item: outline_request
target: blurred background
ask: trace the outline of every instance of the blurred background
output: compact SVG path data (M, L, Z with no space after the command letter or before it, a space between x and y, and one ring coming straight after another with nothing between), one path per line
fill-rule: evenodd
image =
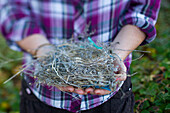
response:
M156 26L157 30L157 38L150 44L137 48L138 50L151 51L151 53L147 53L141 58L137 60L132 62L131 69L131 73L139 72L132 77L133 89L135 96L135 102L136 100L134 111L137 113L170 113L170 89L169 85L170 81L170 2L167 0L162 0L161 8ZM10 50L2 36L0 34L0 113L19 113L19 102L20 98L19 94L21 85L20 86L21 77L19 76L15 77L15 78L4 85L3 82L20 70L21 65L21 61L17 61L4 64L7 60L8 61L12 59L17 59L22 57L22 53ZM143 54L138 52L133 52L133 59L137 58Z

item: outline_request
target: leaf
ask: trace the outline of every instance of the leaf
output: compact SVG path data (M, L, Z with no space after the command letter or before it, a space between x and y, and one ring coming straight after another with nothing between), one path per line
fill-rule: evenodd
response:
M153 102L154 102L155 98L156 97L151 97L150 101Z
M158 88L158 84L156 83L150 83L148 89L147 88L147 93L148 95L152 95L152 96L156 95Z
M139 89L140 94L146 94L147 93L145 89L141 89L140 91Z
M148 49L145 51L150 51L153 57L154 56L156 55L156 49L154 48L147 48Z
M169 94L170 92L170 88L169 87L165 87L166 89L166 91L167 89Z
M166 79L170 78L170 73L166 72L168 73L165 73L165 79Z
M148 101L144 101L142 109L143 108L144 109L150 106L150 105Z
M5 109L9 109L10 107L10 105L6 102L2 102L1 105L2 108Z
M165 108L165 110L170 110L170 104L168 104Z
M151 113L149 111L145 110L144 110L140 113Z

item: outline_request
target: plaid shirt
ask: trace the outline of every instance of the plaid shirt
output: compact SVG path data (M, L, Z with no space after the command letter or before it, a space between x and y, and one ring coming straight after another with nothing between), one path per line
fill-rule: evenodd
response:
M156 30L154 26L156 22L157 17L160 5L160 0L0 0L0 30L6 39L10 47L15 50L21 50L21 48L14 42L19 41L28 36L32 34L37 33L45 35L52 44L59 44L60 42L56 37L60 39L65 38L70 38L73 33L76 35L81 33L84 29L86 24L91 23L90 27L90 31L95 30L97 31L91 36L93 41L99 40L103 42L112 41L122 27L127 24L137 25L147 36L142 45L151 42L155 38L156 34ZM37 87L33 84L30 87L35 95L42 101L47 104L51 106L59 108L68 110L73 112L90 109L99 105L103 103L113 96L116 92L110 93L112 94L102 96L92 95L85 95L71 94L64 93L54 87L46 86ZM126 59L125 65L129 68L131 60L131 54ZM34 83L34 79L29 76L25 76L28 83ZM25 52L25 56L28 63L30 54L26 53Z

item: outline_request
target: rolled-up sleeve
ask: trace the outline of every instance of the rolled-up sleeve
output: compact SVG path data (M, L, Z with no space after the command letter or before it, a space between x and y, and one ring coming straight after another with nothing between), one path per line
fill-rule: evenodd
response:
M155 25L157 20L158 14L160 7L160 0L131 0L131 1L128 8L127 7L126 11L120 18L119 24L121 27L125 25L130 24L134 25L138 27L146 34L146 38L145 39L141 45L149 43L156 37L156 32Z
M28 1L30 0L0 0L0 30L2 34L6 39L11 49L19 51L22 49L16 44L16 41L19 41L28 36L32 34L39 33L45 35L44 31L40 28L39 24L31 16L31 14Z

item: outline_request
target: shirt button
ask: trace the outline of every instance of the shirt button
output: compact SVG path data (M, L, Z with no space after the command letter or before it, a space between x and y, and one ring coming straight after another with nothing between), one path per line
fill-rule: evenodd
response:
M31 92L29 88L26 88L26 90L27 94L31 94Z
M20 91L19 93L20 97L22 95L22 91Z

